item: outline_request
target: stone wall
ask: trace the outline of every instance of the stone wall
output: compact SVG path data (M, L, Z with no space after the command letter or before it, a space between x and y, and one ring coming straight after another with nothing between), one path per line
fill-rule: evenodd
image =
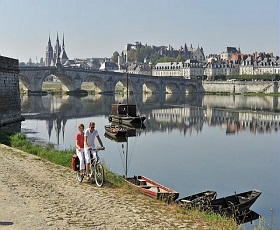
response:
M0 56L0 128L2 128L18 122L22 121L21 112L20 96L19 85L19 76L18 78L19 70L19 64L17 59L8 58L6 57Z
M203 81L202 85L203 85L205 92L210 92L231 93L236 93L240 94L247 93L278 93L280 92L279 87L279 82L265 81Z

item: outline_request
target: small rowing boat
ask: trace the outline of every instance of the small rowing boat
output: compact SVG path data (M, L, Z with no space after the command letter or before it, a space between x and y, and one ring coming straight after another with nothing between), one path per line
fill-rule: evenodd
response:
M250 208L257 199L261 194L261 191L257 190L253 190L249 191L217 199L215 199L209 202L208 205L205 205L204 209L212 211L216 213L229 216L234 217L241 215L245 212L243 211L249 210Z
M174 190L160 184L144 176L133 176L135 177L125 178L125 179L128 183L134 187L139 191L150 197L164 201L168 203L174 202L178 197L179 193Z

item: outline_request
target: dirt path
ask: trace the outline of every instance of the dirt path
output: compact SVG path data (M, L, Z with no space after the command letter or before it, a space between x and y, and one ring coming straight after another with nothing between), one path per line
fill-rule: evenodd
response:
M75 180L74 172L69 169L49 162L32 155L1 145L0 148L0 230L5 229L31 230L34 229L130 229L205 229L204 225L193 224L189 221L180 217L173 211L168 212L172 207L139 194L122 193L120 189L112 188L106 186L99 188L84 182L80 183Z

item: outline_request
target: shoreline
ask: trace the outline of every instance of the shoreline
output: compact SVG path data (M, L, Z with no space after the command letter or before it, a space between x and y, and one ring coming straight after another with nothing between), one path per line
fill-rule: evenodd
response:
M151 199L142 194L121 188L117 188L108 184L100 188L85 182L81 183L77 181L73 172L70 168L61 166L22 151L0 144L0 156L1 164L0 173L1 195L4 199L2 209L0 209L1 223L10 223L11 225L5 228L10 229L78 229L86 227L100 229L217 229L236 229L236 226L229 220L208 220L200 215L195 216L191 211L186 214L175 205L168 205L162 202ZM222 222L227 224L219 226ZM83 200L78 198L83 196Z

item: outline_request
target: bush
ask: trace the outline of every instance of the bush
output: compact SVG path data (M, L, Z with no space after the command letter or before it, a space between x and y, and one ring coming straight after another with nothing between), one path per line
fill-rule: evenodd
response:
M11 145L10 135L7 133L3 131L0 131L0 143L8 146L12 146Z

